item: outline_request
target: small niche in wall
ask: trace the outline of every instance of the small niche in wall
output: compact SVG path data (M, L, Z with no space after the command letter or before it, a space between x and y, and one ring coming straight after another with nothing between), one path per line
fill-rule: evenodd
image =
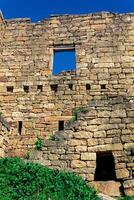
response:
M87 91L91 89L91 85L90 84L86 84L86 89Z
M38 91L42 92L43 90L43 85L38 85L37 88Z
M29 86L25 85L23 86L24 92L29 93Z
M62 72L63 71L71 71L76 69L76 54L74 45L70 46L72 45L63 45L65 46L60 46L54 47L54 51L53 64L53 75L56 75Z
M104 90L106 89L106 84L101 84L101 89Z
M18 124L18 132L20 136L22 133L22 128L23 124L22 121L19 121Z
M134 156L134 149L131 149L131 156Z
M73 84L68 84L69 89L72 90L73 90Z
M64 129L64 121L59 121L58 131L63 131Z
M97 155L96 166L95 177L95 181L101 181L116 180L115 167L114 158L112 152L98 152Z
M53 84L51 85L50 86L52 91L57 92L58 90L58 85L57 84Z
M12 86L7 86L7 92L13 93L13 91L14 87Z

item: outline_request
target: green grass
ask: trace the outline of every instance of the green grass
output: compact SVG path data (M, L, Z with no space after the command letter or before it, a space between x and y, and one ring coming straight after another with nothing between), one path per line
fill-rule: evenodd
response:
M73 173L69 173L61 172L57 170L53 170L46 167L40 166L42 165L26 162L18 158L5 158L0 160L0 200L99 200L94 189L90 188L83 179L77 176Z
M119 197L118 200L134 200L134 197L129 196L125 196L123 197Z

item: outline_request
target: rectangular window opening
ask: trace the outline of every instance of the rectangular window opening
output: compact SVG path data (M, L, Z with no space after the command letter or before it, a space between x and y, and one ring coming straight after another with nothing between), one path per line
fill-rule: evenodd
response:
M43 90L43 85L38 85L37 88L38 91L42 92Z
M134 149L131 149L131 156L134 156Z
M101 87L101 89L106 89L106 84L102 84Z
M29 93L29 86L25 86L27 85L23 86L24 92Z
M58 90L58 85L56 84L52 84L54 85L50 85L52 91L57 92Z
M22 121L19 121L18 124L18 132L21 136L22 132Z
M76 58L75 47L73 46L74 47L64 46L66 47L62 47L56 48L54 49L53 66L53 75L56 75L61 73L62 72L75 70L76 68Z
M59 131L63 131L64 129L64 121L59 121L59 125L58 129Z
M13 93L13 91L14 87L12 86L7 86L7 92Z
M72 90L73 90L73 84L68 84L69 89Z
M86 90L90 90L91 89L91 85L90 84L86 84Z

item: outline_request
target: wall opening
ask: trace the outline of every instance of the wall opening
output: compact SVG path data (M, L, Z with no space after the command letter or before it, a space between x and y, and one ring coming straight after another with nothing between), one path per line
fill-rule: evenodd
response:
M68 84L69 89L72 90L73 90L73 84Z
M19 121L18 124L18 132L21 136L22 132L22 124L23 126L22 121Z
M96 168L95 177L95 181L101 181L116 180L115 167L114 158L112 154L112 152L99 152L97 153Z
M64 46L66 47L55 48L54 51L53 66L53 75L56 75L62 72L63 71L71 71L76 69L76 57L75 48L73 47L68 47Z
M43 85L38 85L37 88L38 91L42 92L43 90Z
M27 85L23 86L24 92L29 93L29 86L25 86Z
M50 85L52 91L57 92L58 90L58 85L56 84L52 84L54 85Z
M59 124L58 131L63 131L64 129L64 121L59 121Z
M101 89L106 89L106 84L102 84L101 87Z
M91 89L91 85L90 84L86 84L86 90L90 90Z
M131 149L131 156L134 156L134 149Z
M7 86L7 92L8 92L12 93L14 88L13 86Z

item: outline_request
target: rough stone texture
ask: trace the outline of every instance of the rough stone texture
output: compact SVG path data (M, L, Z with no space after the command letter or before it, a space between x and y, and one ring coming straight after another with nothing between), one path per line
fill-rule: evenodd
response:
M114 158L117 181L123 181L124 187L126 193L133 193L134 173L134 157L132 152L134 148L134 53L134 14L97 13L96 14L78 15L53 16L49 19L45 19L37 23L33 23L28 19L17 19L5 20L0 13L0 109L11 128L6 134L9 139L8 152L7 156L24 156L28 150L33 148L36 140L37 136L44 138L45 142L41 156L37 155L38 161L43 164L52 167L61 168L73 171L85 178L90 182L94 181L94 176L96 168L96 152L111 151ZM75 47L76 55L76 70L63 72L56 76L52 75L54 49L72 48ZM72 109L81 107L87 108L88 112L79 114L77 123L65 128L65 131L58 133L58 122L62 120L66 122L72 117ZM52 85L57 85L57 91L52 91ZM22 129L20 133L18 123L22 121ZM49 140L53 134L56 141ZM25 90L25 86L29 86L29 91ZM126 186L129 181L132 181L129 187ZM72 84L72 89L69 88L69 84ZM90 85L87 90L87 84ZM41 90L39 86L43 86Z
M0 158L2 158L6 156L7 152L8 143L9 141L7 135L9 134L10 128L8 124L1 115L0 118Z
M121 186L119 182L109 181L105 182L94 182L90 184L97 189L99 191L103 192L103 194L106 194L110 196L117 196L115 197L120 196L120 189L119 191L120 186Z
M113 198L107 195L100 193L97 195L103 200L115 200L115 198Z

